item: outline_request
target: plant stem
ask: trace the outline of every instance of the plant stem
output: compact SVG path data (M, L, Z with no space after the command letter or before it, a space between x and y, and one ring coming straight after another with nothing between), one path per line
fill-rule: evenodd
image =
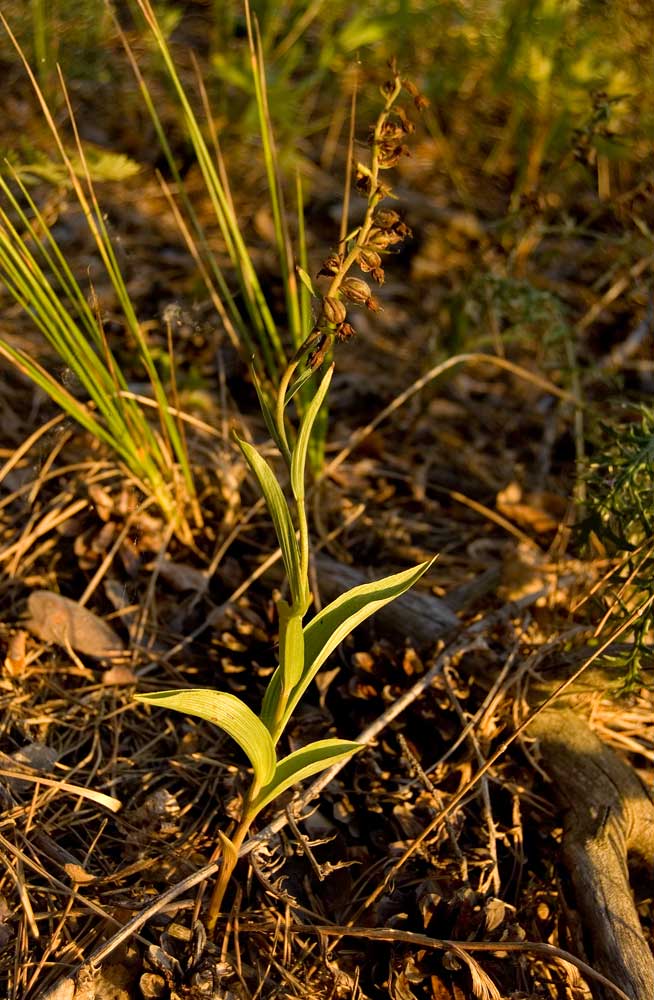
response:
M374 222L374 211L383 197L378 191L379 163L379 149L381 141L382 129L395 102L400 93L402 87L401 80L397 78L393 89L387 97L384 107L380 113L375 124L371 146L370 173L371 186L363 222L358 232L354 246L344 259L336 274L334 275L327 292L327 296L336 296L342 282L357 259L360 251L365 246Z
M252 798L252 789L250 789L244 808L244 814L231 840L227 842L232 846L227 851L223 845L223 855L221 869L213 890L209 905L207 916L207 930L210 936L213 934L222 905L226 890L238 860L238 852L248 832L254 818L249 808L249 804Z

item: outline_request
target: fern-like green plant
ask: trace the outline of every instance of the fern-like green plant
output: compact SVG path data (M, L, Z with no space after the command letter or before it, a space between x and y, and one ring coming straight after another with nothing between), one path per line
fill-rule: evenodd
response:
M613 561L613 567L606 577L602 592L607 609L604 619L611 622L612 627L633 617L629 643L620 654L610 655L624 677L624 685L629 688L638 677L644 657L652 658L651 636L654 625L654 504L654 408L642 404L638 418L627 423L604 424L602 428L602 446L597 449L590 465L586 502L587 514L580 527L583 536L601 544ZM633 614L640 606L641 614Z

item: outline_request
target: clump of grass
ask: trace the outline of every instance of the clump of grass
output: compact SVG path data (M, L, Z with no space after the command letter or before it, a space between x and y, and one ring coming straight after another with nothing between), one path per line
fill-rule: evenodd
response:
M391 78L382 88L384 105L370 134L370 161L356 164L356 185L367 196L363 223L343 239L336 254L330 255L320 272L330 280L325 294L316 293L307 274L303 275L319 302L318 320L281 376L273 406L269 404L254 373L254 379L266 425L278 448L289 480L288 496L270 465L256 448L241 439L236 439L265 499L282 554L289 596L277 601L279 632L279 664L269 683L258 716L235 695L211 689L169 690L137 695L139 701L208 719L229 734L247 755L253 774L239 821L230 838L218 831L223 862L208 910L208 928L214 929L241 845L260 811L289 787L361 749L358 743L334 738L314 742L279 759L275 749L298 702L330 654L357 625L415 584L434 562L430 559L415 567L341 594L307 624L303 624L312 602L309 580L309 531L305 500L306 464L312 432L332 379L333 363L322 376L293 433L287 414L288 404L320 369L333 342L347 340L355 333L348 319L348 305L355 304L374 311L379 307L366 281L349 273L356 265L380 284L383 280L382 255L402 240L408 231L395 211L378 207L393 192L380 176L405 152L403 138L413 130L407 114L396 102L404 86L421 108L423 100L411 83L402 80L394 65Z
M0 276L7 291L18 302L86 392L89 402L79 400L58 378L38 363L29 353L0 338L0 353L23 371L75 421L112 449L144 492L153 495L165 517L183 541L191 541L191 519L198 527L202 523L183 431L170 406L167 393L132 302L103 215L62 75L60 81L74 135L76 162L68 151L45 97L5 18L0 17L23 62L67 175L120 306L127 329L137 347L137 354L149 381L157 407L159 426L155 431L129 391L125 377L108 342L100 316L89 303L62 252L49 231L46 220L17 171L8 163L0 184L6 203L0 207Z

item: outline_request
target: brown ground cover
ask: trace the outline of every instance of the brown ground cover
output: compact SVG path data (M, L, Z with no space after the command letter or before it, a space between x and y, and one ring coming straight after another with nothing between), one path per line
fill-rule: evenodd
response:
M188 546L182 544L110 453L61 414L27 378L4 362L0 370L0 636L3 664L0 680L0 980L11 999L335 997L455 1000L466 998L644 997L651 974L651 830L648 771L654 754L654 710L646 656L637 683L622 691L631 631L604 625L603 580L618 560L602 543L583 546L576 528L585 504L576 470L582 445L591 454L600 419L637 420L636 404L650 392L651 156L615 171L608 193L591 170L570 190L546 182L516 199L511 163L458 162L455 182L448 164L457 137L422 130L397 170L395 194L412 238L388 263L378 314L360 312L356 338L337 350L324 469L311 488L313 593L323 604L346 586L440 555L416 592L346 639L297 711L285 739L290 750L332 734L368 744L317 793L271 805L239 866L215 940L208 940L201 919L220 829L228 829L242 805L245 760L225 735L201 720L152 711L131 700L136 690L205 685L236 693L256 709L276 661L275 587L283 585L277 562L262 570L275 538L231 431L267 439L246 365L226 340L152 174L151 144L116 105L97 118L95 86L78 82L73 90L82 128L101 144L125 148L142 169L135 179L98 186L138 315L163 358L168 317L174 328L176 375L205 524ZM144 392L112 298L70 192L42 181L33 189L74 271L87 276L134 393ZM226 151L238 204L266 288L274 298L278 282L270 243L271 222L260 200L261 166L236 140ZM342 184L307 140L309 256L315 272L337 238ZM621 871L628 847L649 875L610 889L606 910L579 897L599 883L582 848L600 838L603 801ZM1 333L55 369L58 363L19 309L2 295ZM18 127L39 137L37 115L14 67L3 99L7 145ZM615 797L593 799L591 764L608 777ZM616 933L614 900L623 905L631 943ZM462 362L425 380L424 375L458 353ZM551 705L531 730L526 721L549 698ZM608 960L601 949L613 932L618 938ZM606 983L615 971L622 995Z

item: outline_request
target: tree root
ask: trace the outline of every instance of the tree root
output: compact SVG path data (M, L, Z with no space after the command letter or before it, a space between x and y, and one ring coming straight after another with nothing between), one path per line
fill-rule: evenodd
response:
M651 868L654 857L654 803L633 769L621 759L594 734L585 720L568 708L551 708L537 715L527 731L538 739L542 766L552 781L555 800L564 811L563 858L574 893L576 906L583 925L583 948L590 964L635 1000L651 1000L654 996L654 959L642 930L629 882L627 855ZM595 983L594 994L599 1000L608 1000L610 993Z

